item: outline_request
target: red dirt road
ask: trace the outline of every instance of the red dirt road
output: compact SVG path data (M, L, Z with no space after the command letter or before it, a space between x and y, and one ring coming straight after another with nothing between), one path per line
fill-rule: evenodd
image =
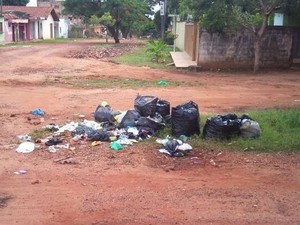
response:
M263 225L300 224L300 154L268 154L245 152L221 152L217 149L208 150L196 149L188 157L175 159L159 154L156 149L142 143L138 143L119 152L111 152L107 143L91 148L89 142L71 143L76 149L72 152L64 150L52 154L40 148L29 154L19 154L15 152L17 135L28 133L52 122L61 123L78 118L78 114L85 114L87 118L92 119L90 114L102 100L108 101L115 110L125 110L133 107L133 101L138 92L143 95L155 95L170 101L172 106L192 100L199 104L201 113L216 113L242 111L252 108L283 107L300 107L300 70L272 72L255 75L248 73L223 73L203 72L197 73L172 70L162 70L121 65L92 59L75 59L65 57L69 51L86 47L93 44L89 41L57 44L46 44L26 47L0 48L0 124L2 128L0 139L0 224L52 225L61 224L67 225L134 224L258 224ZM200 82L204 85L193 87L167 87L120 89L82 89L67 87L63 85L55 86L40 84L46 79L59 79L64 76L91 77L120 77L158 80ZM30 115L30 111L38 106L46 111L45 121L41 123ZM71 156L77 164L60 164L53 161L66 156ZM6 207L1 207L3 195L12 197L6 201ZM13 174L20 169L26 169L28 174L20 175ZM210 164L211 158L216 162L216 167Z

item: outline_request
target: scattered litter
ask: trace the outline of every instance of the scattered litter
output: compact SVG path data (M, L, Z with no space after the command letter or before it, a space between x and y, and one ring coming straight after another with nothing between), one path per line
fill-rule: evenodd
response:
M14 172L14 174L19 175L25 174L28 172L26 170L22 169L19 170Z
M102 142L100 141L93 141L91 144L91 146L94 146L92 147L100 145Z
M51 146L60 144L61 142L62 144L62 140L58 137L54 137L52 138L45 143L47 146Z
M178 157L182 157L192 150L192 146L186 143L184 143L180 140L174 139L157 139L156 142L163 145L164 147L164 149L159 149L159 152L162 153L167 154L171 156Z
M21 141L25 141L30 142L32 141L32 137L26 134L27 135L19 135L18 137Z
M57 131L59 130L59 126L53 123L48 124L50 125L45 126L46 129L52 132Z
M111 149L115 150L119 151L117 150L122 150L123 148L123 146L117 141L115 141L111 143L110 146Z
M160 86L167 86L168 84L168 82L164 80L161 80L156 83Z
M34 151L35 147L35 144L31 142L27 142L29 141L25 142L24 142L20 144L16 150L19 153L29 153L33 151Z
M52 145L53 146L50 146L48 147L48 151L51 153L56 153L57 151L56 147Z
M31 114L32 112L32 115L38 116L42 116L46 114L45 113L42 109L38 108L37 107L36 109L32 110Z
M213 159L212 160L211 158L210 163L212 166L217 166L217 165Z

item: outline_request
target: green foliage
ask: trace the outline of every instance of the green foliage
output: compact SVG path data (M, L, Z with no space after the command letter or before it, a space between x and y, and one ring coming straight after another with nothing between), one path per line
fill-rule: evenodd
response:
M173 45L174 44L175 36L171 31L167 31L166 34L165 40L166 44L171 45Z
M102 23L107 23L108 29L118 44L118 35L121 29L123 36L127 37L127 34L139 28L143 22L148 19L147 15L151 15L151 8L153 5L153 1L147 0L105 0L101 1L89 0L66 0L64 4L65 8L65 13L84 17L86 22L90 22L90 18L94 15L92 22L97 22L96 18L102 18Z
M3 1L3 5L19 6L24 6L30 1L28 0L3 0L2 3Z
M111 12L105 12L99 19L99 23L104 25L107 26L113 26L115 24L116 20L112 18L111 14L109 13Z
M165 62L166 58L168 54L166 50L167 50L167 46L166 46L165 42L164 42L160 40L150 40L148 43L146 52L150 54L157 63L160 62Z
M100 18L95 15L92 15L90 19L89 18L89 23L93 25L101 24L100 23Z
M144 47L139 49L131 53L125 54L114 58L114 62L115 61L118 63L120 63L135 66L145 66L153 68L166 68L166 64L158 63L153 61L151 55L147 54L147 48ZM173 61L172 60L169 53L166 58L165 63L170 63ZM168 48L167 47L166 52L168 52L172 51L172 48Z

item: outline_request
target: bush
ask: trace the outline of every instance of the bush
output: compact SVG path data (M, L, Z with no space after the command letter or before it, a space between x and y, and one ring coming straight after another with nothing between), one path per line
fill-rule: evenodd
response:
M146 52L148 52L153 58L157 63L160 62L165 62L165 61L167 57L167 48L166 43L160 40L150 40L148 43L147 49Z

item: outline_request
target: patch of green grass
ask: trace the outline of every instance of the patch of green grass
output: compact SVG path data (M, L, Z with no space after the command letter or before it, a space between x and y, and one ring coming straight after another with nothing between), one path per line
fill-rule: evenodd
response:
M21 47L32 46L41 44L58 43L74 42L79 40L81 39L69 38L58 38L54 39L47 39L43 40L25 41L9 43L2 45L0 45L0 49L2 46L3 48L8 47Z
M36 140L45 138L50 135L51 132L47 129L45 128L42 128L35 130L29 135L31 136L33 141L37 141Z
M151 87L156 87L161 86L157 83L160 81L147 80L130 78L108 77L102 78L85 78L73 77L69 76L61 79L57 82L55 82L55 80L48 79L48 78L43 81L44 86L45 85L55 85L56 83L60 85L64 84L66 85L70 85L79 88L131 88L146 87L144 88ZM171 81L167 81L168 84L165 86L169 87L188 86L188 87L195 86L199 86L203 85L202 83L198 82L187 82Z
M170 53L164 63L158 63L154 61L153 60L151 56L146 52L147 47L141 47L143 48L139 48L135 51L131 53L121 55L114 58L114 61L121 64L124 64L136 66L146 66L152 68L166 68L168 63L171 63L172 61ZM167 51L168 52L172 51L172 48L168 46Z
M255 120L259 123L262 131L260 138L247 138L237 137L230 140L205 140L202 138L203 128L208 117L217 115L201 115L201 120L200 124L201 130L201 136L196 135L190 138L188 141L193 147L204 149L236 150L241 151L279 152L300 152L300 108L289 109L278 109L256 110L252 110L247 113ZM159 138L165 138L166 136L171 134L171 126L169 124L157 134ZM244 113L240 113L237 115L241 115Z

